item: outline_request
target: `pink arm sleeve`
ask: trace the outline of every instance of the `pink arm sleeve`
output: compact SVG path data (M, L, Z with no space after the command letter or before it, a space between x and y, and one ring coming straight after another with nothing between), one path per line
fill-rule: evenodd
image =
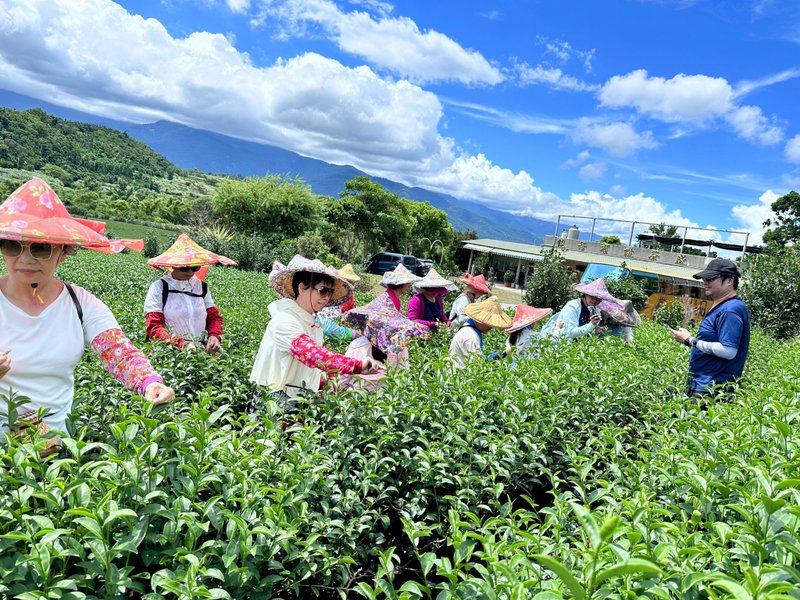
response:
M145 388L154 381L163 383L163 380L153 368L146 356L136 348L120 329L116 328L104 331L96 336L92 341L91 345L102 361L107 371L128 389L135 393L144 394Z
M309 367L326 371L336 371L347 374L360 374L363 362L334 352L317 344L308 334L302 334L292 339L290 351L294 358Z

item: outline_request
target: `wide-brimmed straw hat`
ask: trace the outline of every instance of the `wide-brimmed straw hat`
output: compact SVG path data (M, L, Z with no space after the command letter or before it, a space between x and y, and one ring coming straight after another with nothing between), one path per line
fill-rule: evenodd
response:
M481 324L494 328L503 329L510 326L512 322L512 318L503 311L500 301L496 296L492 296L487 299L480 302L469 304L464 310L465 314L475 322Z
M386 287L390 285L403 285L416 282L421 280L421 277L413 274L400 262L393 271L389 271L384 274L380 284L381 286Z
M326 266L318 259L310 260L300 255L295 255L286 266L277 261L273 264L273 268L268 280L277 294L285 298L296 299L292 286L292 282L295 274L301 272L307 272L330 276L334 281L334 292L327 306L336 306L342 304L352 295L353 287L333 266Z
M147 261L148 265L152 268L160 270L182 267L199 267L219 264L231 266L238 264L231 259L204 249L191 239L187 234L183 233L177 239L165 252Z
M440 275L434 268L431 268L425 276L414 284L414 289L417 291L430 291L437 290L441 293L445 293L454 291L458 288L449 280Z
M578 283L573 286L574 291L605 301L620 307L620 302L608 290L602 277L587 283Z
M621 325L629 327L639 327L641 320L640 316L630 300L621 300L619 306L610 305L604 306L608 303L602 302L598 306L605 320L610 321L617 325Z
M524 304L517 305L513 321L509 327L504 330L509 334L524 328L551 314L553 312L552 308L537 308Z
M69 214L60 198L48 184L39 178L34 178L17 188L0 206L0 238L21 241L32 241L71 246L81 246L98 250L111 250L111 242L98 230L103 223L76 219Z
M467 273L458 279L466 285L471 287L481 294L486 294L491 292L483 274L476 276Z
M355 272L352 264L348 263L338 270L338 272L343 278L352 283L355 283L361 281L361 279Z

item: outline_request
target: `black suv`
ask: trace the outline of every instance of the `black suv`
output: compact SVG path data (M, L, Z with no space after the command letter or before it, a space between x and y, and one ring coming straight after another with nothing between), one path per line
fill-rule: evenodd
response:
M414 256L390 252L381 252L373 256L365 261L364 266L366 272L381 275L396 268L400 262L411 272L419 275L420 267L420 261Z

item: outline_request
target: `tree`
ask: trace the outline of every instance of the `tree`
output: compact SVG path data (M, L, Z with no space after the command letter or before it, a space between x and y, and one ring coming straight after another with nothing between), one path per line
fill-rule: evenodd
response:
M752 323L775 337L788 339L800 335L800 247L773 247L766 255L748 255L746 269L739 292L749 309Z
M604 243L608 244L617 245L621 244L621 241L618 235L607 235L602 237L599 241L600 243Z
M361 237L364 259L371 253L383 250L401 252L405 250L411 239L415 223L409 202L402 199L397 195L385 189L365 176L359 176L345 183L345 190L340 194L341 200L352 199L360 200L367 213L361 224L341 223L340 229L360 227L357 232Z
M573 273L567 268L563 259L563 254L557 249L553 248L546 250L542 253L543 259L534 263L533 272L527 279L524 300L526 304L541 308L549 307L556 311L560 310L567 301L574 297L571 288L574 278Z
M299 179L270 175L263 178L250 178L242 180L227 179L217 186L212 199L214 209L219 218L237 231L247 233L264 233L277 232L288 238L295 238L316 228L319 224L322 204L309 186Z
M773 202L771 207L775 215L774 219L768 219L762 224L766 227L775 227L766 231L763 237L764 241L772 245L781 246L797 243L800 239L800 195L795 191L791 191Z

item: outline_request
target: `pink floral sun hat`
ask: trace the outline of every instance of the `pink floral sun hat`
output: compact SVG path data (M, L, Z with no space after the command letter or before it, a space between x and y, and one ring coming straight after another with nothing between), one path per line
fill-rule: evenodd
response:
M573 286L573 290L580 293L597 298L607 303L608 308L613 309L622 310L621 302L609 292L602 277L587 283L578 283ZM604 307L599 307L602 311Z
M166 268L202 266L217 264L232 266L238 264L233 260L205 249L200 246L185 233L180 235L170 248L160 255L150 259L146 263L152 268L162 270Z
M414 284L414 289L417 291L426 291L443 295L447 293L458 289L454 283L440 275L434 268L431 268L425 276Z
M273 265L269 280L273 288L281 297L295 299L292 287L292 282L295 274L299 272L310 272L331 277L334 281L334 292L327 306L339 306L352 296L353 287L333 266L326 266L318 259L311 260L296 254L286 266L277 261Z

